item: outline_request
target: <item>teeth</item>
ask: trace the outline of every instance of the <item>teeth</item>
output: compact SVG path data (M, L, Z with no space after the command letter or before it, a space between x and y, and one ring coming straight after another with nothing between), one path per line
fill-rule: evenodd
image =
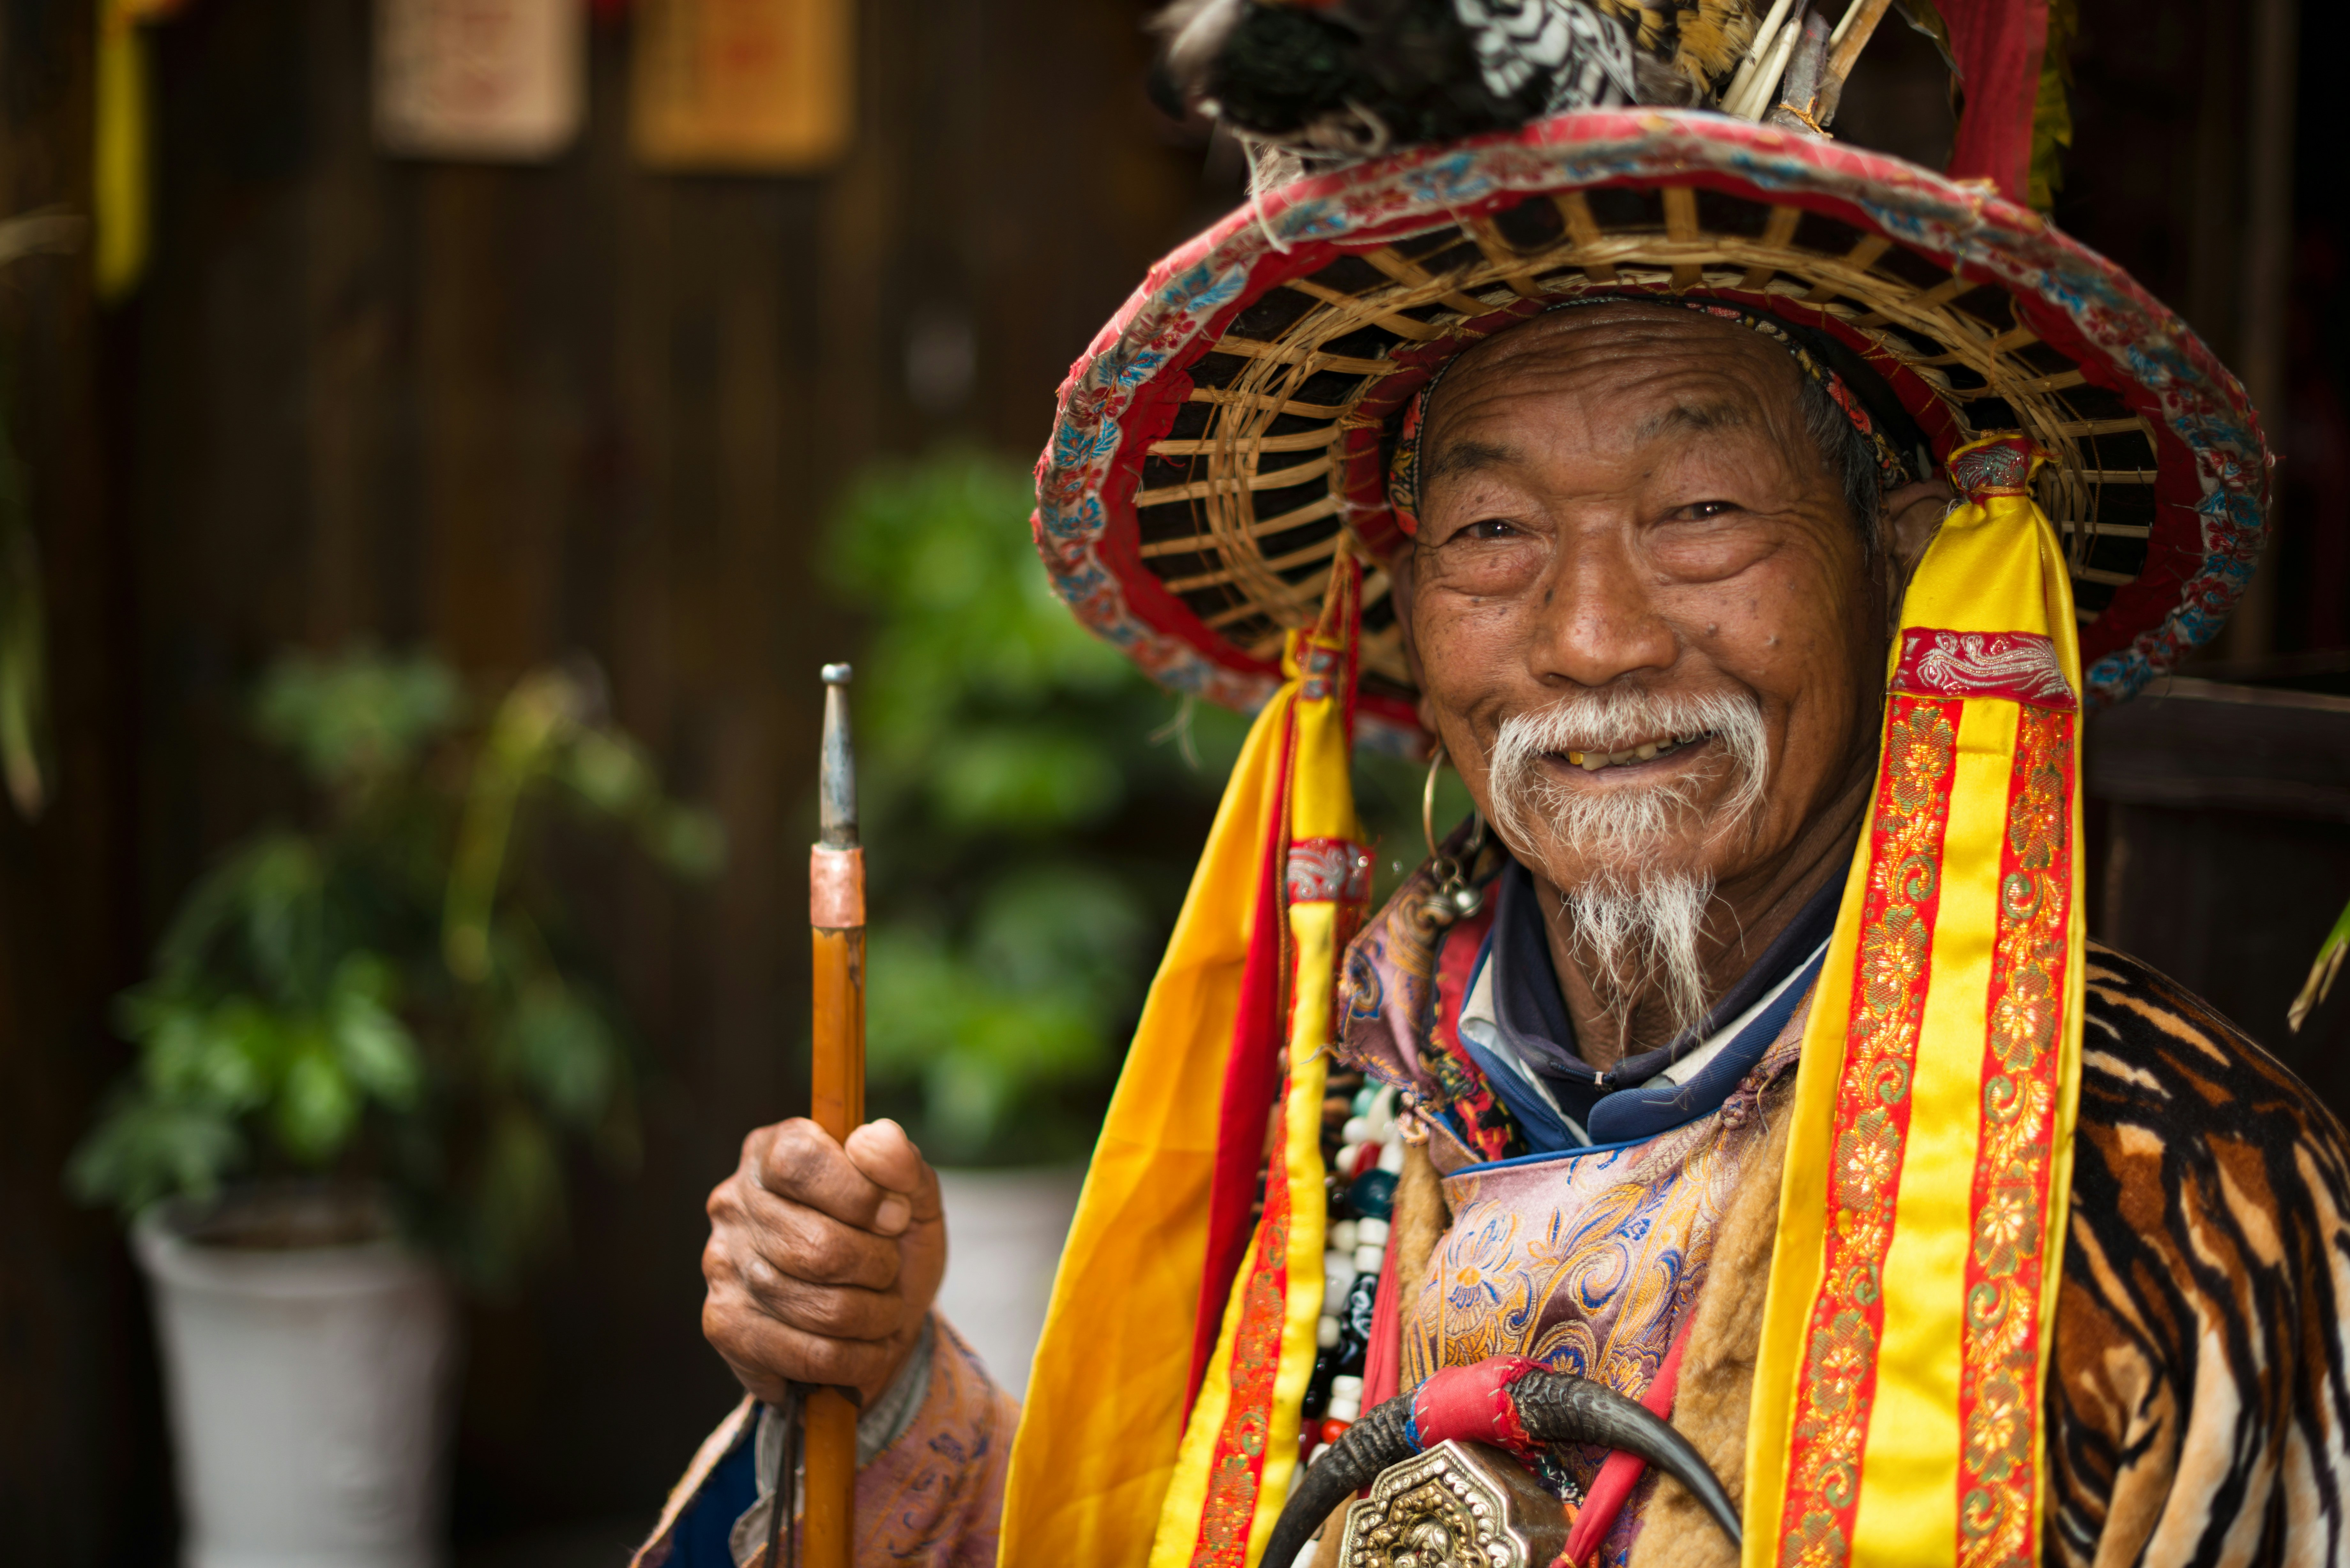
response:
M1643 743L1633 749L1613 753L1570 751L1565 753L1567 763L1595 773L1610 766L1648 762L1704 739L1707 732L1700 732L1688 736L1672 736L1662 740Z

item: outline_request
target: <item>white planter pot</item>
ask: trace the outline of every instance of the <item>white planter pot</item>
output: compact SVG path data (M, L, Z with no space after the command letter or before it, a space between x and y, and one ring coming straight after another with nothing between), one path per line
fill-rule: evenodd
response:
M317 1191L263 1194L211 1215L184 1204L159 1204L133 1226L134 1250L151 1282L177 1463L186 1568L432 1568L442 1560L442 1464L454 1340L453 1311L444 1282L432 1267L390 1239L322 1245L223 1245L205 1241L241 1222L249 1236L255 1213L286 1237L385 1233L369 1213Z
M1024 1396L1060 1255L1076 1210L1084 1174L1082 1166L1002 1169L941 1169L939 1174L948 1231L949 1262L937 1300L940 1310L978 1353L996 1382L1016 1396Z

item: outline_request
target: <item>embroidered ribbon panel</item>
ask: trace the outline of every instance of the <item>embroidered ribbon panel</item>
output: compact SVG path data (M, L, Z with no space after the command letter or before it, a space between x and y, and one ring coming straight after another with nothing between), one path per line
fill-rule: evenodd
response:
M2066 1209L2080 1052L2078 655L2065 558L2030 488L2041 457L2021 436L1988 439L1953 455L1950 470L1966 500L1947 517L1905 596L1901 630L1891 651L1877 779L1804 1046L1749 1436L1744 1568L1839 1568L1851 1562L1937 1568L2029 1568L2038 1556L2044 1463L2042 1400Z
M1959 1563L1963 1568L2030 1563L2036 1559L2036 1434L2044 1275L2054 1275L2046 1212L2054 1160L2058 1061L2064 1040L2074 879L2072 806L2075 782L2074 712L2026 707L2019 717L2004 843L1984 1063L1982 1128L1971 1193L1972 1235L1968 1255L1960 1393L1961 1425Z

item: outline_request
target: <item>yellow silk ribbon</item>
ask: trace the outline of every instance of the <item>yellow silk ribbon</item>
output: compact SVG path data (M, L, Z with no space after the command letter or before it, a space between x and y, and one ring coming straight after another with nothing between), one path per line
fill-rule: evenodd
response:
M1361 913L1360 897L1303 898L1295 874L1285 877L1287 1043L1278 1151L1268 1171L1265 1210L1232 1288L1213 1356L1187 1424L1184 1412L1204 1261L1220 1106L1268 834L1295 847L1357 841L1347 737L1353 626L1289 636L1283 687L1258 715L1232 774L1116 1089L1056 1277L1012 1457L997 1562L1007 1566L1253 1563L1285 1499L1297 1452L1299 1407L1315 1355L1326 1226L1319 1127L1337 961ZM1367 856L1347 862L1367 881Z
M2082 945L2077 780L2080 666L2069 577L2058 539L2028 488L2043 455L2013 435L1960 448L1950 468L1965 502L1947 517L1907 593L1890 670L1876 797L1854 864L1804 1037L1748 1438L1744 1568L1829 1568L1845 1563L1970 1568L2037 1562L2044 1485L2043 1395L2060 1275L2081 1049Z

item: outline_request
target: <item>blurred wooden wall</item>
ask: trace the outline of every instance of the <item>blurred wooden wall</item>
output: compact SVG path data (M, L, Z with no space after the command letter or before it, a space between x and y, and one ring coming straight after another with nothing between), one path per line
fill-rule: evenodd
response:
M165 1464L143 1303L111 1217L76 1210L63 1197L59 1172L94 1104L126 1056L105 1028L106 998L130 976L142 939L132 899L134 720L129 701L136 622L125 522L107 506L107 434L99 389L106 344L83 253L26 255L0 269L0 405L40 547L55 665L50 688L57 742L52 782L60 791L36 826L0 804L0 1560L80 1564L151 1563L163 1560ZM87 0L8 0L0 6L0 219L88 206L93 23Z
M382 159L369 140L368 0L197 0L156 32L157 243L146 286L127 306L95 311L82 258L24 263L0 279L7 415L35 465L68 751L63 803L37 829L0 824L0 1558L64 1563L157 1562L171 1522L142 1309L109 1220L67 1207L56 1174L98 1091L128 1060L103 1017L182 889L224 843L299 800L293 780L250 742L242 703L257 670L286 646L432 645L484 677L582 652L608 672L618 715L730 829L733 863L714 889L676 894L622 855L577 867L583 917L605 940L657 1061L642 1172L631 1182L581 1170L572 1254L517 1303L473 1314L458 1487L461 1536L476 1542L556 1520L645 1520L733 1389L699 1336L702 1201L750 1127L796 1111L806 1006L805 884L820 663L847 649L853 630L812 587L811 544L841 481L867 459L962 437L1024 456L1041 448L1060 376L1150 262L1221 204L1144 101L1140 0L860 0L859 135L846 163L814 179L651 175L626 153L627 21L597 26L585 140L547 167L438 166ZM0 6L0 213L86 199L89 0L6 0Z

